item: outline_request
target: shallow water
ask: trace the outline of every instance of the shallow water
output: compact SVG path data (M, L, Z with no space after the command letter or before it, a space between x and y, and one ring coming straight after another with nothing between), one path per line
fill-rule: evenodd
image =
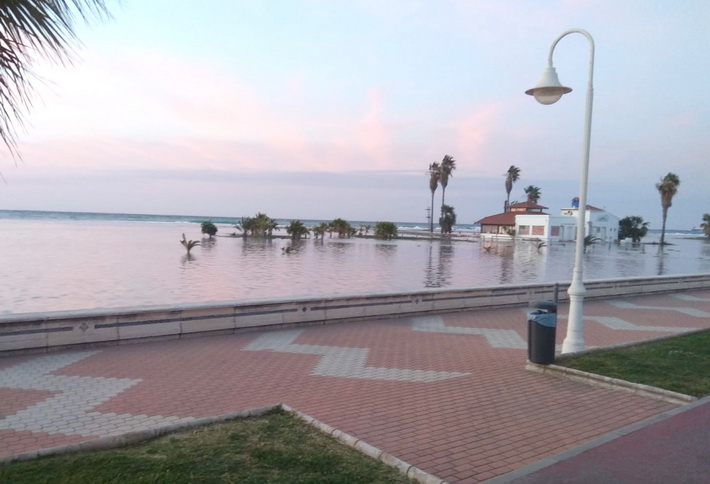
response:
M193 256L188 258L179 242L183 232L190 239L202 239L199 224L167 222L156 223L112 220L26 219L0 219L0 239L3 255L0 271L0 314L247 299L416 290L428 287L468 287L507 284L570 281L574 259L574 244L556 245L539 249L527 242L494 244L488 252L477 242L413 240L383 241L360 238L342 239L326 237L324 241L304 240L289 253L282 251L292 243L284 239L266 240L218 237L193 249ZM621 247L616 244L593 246L585 256L585 279L597 279L674 274L710 273L710 241L672 238L673 244L659 254L657 246L648 245L641 248ZM230 225L218 225L221 234L234 232Z

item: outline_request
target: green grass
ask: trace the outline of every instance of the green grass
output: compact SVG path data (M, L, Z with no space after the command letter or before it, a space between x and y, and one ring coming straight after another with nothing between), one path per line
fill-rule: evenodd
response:
M656 387L698 397L710 395L710 332L706 331L615 350L598 352L558 361L558 365Z
M49 457L36 460L0 465L0 480L3 484L18 483L213 483L406 483L412 482L395 470L344 445L283 411L275 411L260 417L235 420L163 436L141 444L114 450Z

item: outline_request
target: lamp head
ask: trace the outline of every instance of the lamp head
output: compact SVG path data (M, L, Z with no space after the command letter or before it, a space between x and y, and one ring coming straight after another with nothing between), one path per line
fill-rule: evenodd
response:
M534 96L539 103L547 105L555 103L560 99L562 95L566 94L572 91L572 89L561 85L554 67L548 65L545 69L539 82L535 87L525 91L526 94Z

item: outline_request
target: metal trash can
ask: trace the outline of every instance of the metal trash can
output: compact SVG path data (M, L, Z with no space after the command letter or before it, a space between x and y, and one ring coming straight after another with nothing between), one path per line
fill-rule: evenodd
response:
M530 303L529 307L534 310L527 313L528 325L528 358L530 362L540 364L548 365L554 363L555 357L556 332L557 314L557 304L552 301L537 300Z

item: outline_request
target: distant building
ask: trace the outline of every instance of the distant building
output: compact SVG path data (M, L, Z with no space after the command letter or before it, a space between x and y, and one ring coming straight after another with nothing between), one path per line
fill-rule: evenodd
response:
M508 234L514 230L517 238L544 240L549 242L562 241L574 241L576 237L577 216L579 209L579 199L575 197L572 201L571 207L562 209L559 216L550 215L544 212L547 207L528 202L519 203L510 205L505 212L485 217L477 222L481 227L481 237L495 237ZM619 218L603 209L587 205L585 213L585 236L592 235L605 242L614 241L618 239Z
M512 230L516 230L516 217L524 215L543 216L549 216L542 211L548 208L531 202L514 203L507 206L505 212L486 217L474 223L481 225L481 235L508 235Z

